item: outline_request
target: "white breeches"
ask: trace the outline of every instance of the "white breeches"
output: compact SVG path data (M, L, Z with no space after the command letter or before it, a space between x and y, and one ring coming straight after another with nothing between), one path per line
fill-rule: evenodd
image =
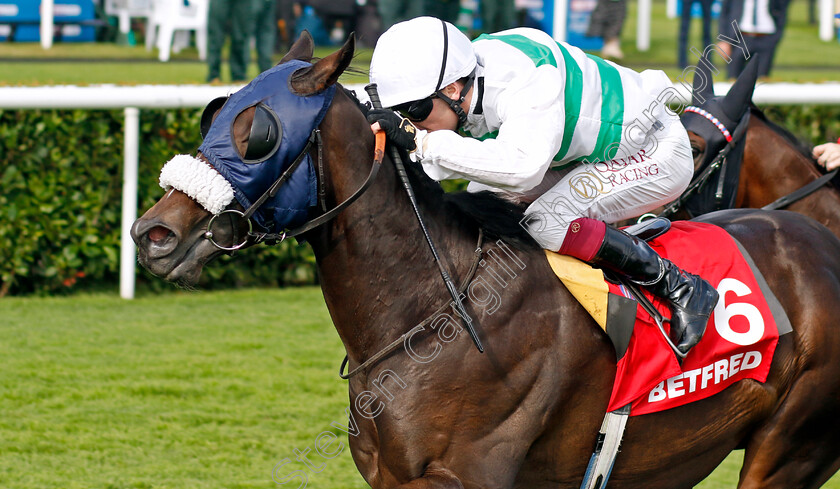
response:
M610 161L593 163L583 163L574 168L552 185L556 172L550 170L545 180L535 190L541 193L527 209L523 225L544 249L555 251L560 250L570 223L580 217L587 217L612 223L638 216L671 202L680 196L689 184L693 174L693 159L688 137L682 124L675 120L656 133L656 144L647 150L643 149L632 155L618 155ZM550 185L547 191L540 192Z

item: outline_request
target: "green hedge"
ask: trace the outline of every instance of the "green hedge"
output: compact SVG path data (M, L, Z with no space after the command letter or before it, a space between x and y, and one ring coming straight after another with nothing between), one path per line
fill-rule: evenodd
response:
M67 293L79 289L117 288L119 263L123 146L123 111L51 110L0 111L0 152L2 159L0 170L0 297L5 295ZM224 257L205 269L199 287L204 288L262 285L313 284L316 279L314 260L310 249L290 241L274 247L259 246L237 255L235 260ZM141 110L138 204L142 214L163 194L157 182L160 167L176 153L194 153L201 140L197 129L201 110ZM164 291L173 287L143 271L139 275L139 286Z
M118 282L123 148L123 112L74 110L22 111L0 111L0 152L2 159L0 170L0 297L10 294L55 294L95 288L116 288ZM312 284L316 281L314 258L309 248L299 246L292 240L275 247L259 246L237 255L235 259L224 258L205 268L199 288L211 288L256 285ZM197 129L201 110L143 110L141 114L140 170L139 197L141 213L150 207L162 193L156 182L160 168L173 154L194 152L201 141ZM813 144L836 139L840 134L840 106L766 107L769 117ZM154 290L166 290L172 287L143 271L139 274L140 286Z
M840 136L840 107L834 106L777 106L761 107L770 120L788 129L804 142L814 145L823 143L827 141L836 142Z

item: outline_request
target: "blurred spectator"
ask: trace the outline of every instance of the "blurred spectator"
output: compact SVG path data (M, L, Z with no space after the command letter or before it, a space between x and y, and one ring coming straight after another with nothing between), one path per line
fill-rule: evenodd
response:
M481 12L482 26L482 31L487 32L497 32L503 30L509 29L516 26L516 21L517 17L514 5L514 0L480 0L479 4L479 8Z
M680 68L685 68L688 66L687 51L687 43L690 31L692 14L692 8L695 2L699 2L702 13L702 40L703 44L700 50L702 52L712 44L711 35L712 11L711 13L713 0L681 0L681 19L679 31L678 56L678 64Z
M457 22L461 8L461 4L460 0L424 0L425 6L423 14L441 19L454 24Z
M276 33L277 29L276 14L276 4L275 0L253 0L254 4L254 34L258 68L260 72L265 71L272 67L273 63L272 56L274 52Z
M323 23L325 28L330 34L330 39L332 44L336 44L343 43L350 32L354 32L356 27L357 7L356 0L306 0L305 3L314 8L316 13Z
M250 3L243 5L241 1L231 0L210 0L208 18L208 49L207 53L208 73L207 80L211 82L221 80L221 56L226 36L230 36L230 47L229 62L232 82L246 81L247 69L250 54L249 40L253 23L252 18L252 10Z
M758 77L765 77L769 75L776 49L780 40L786 23L789 0L724 0L722 6L719 26L721 35L726 36L732 39L737 39L735 28L739 29L743 35L746 51L728 46L725 50L733 60L727 65L727 77L732 78L737 78L744 68L748 60L745 56L747 51L750 56L758 55Z
M387 29L398 22L425 15L424 2L421 0L378 0L378 8L382 23L383 31Z
M596 7L592 13L586 35L592 37L601 37L605 41L601 52L602 58L623 59L624 55L620 47L620 36L626 16L626 0L598 0Z
M326 46L331 44L330 38L322 20L311 6L295 3L293 7L296 19L293 41L298 39L304 30L308 31L313 38L315 45L320 46Z
M294 38L295 28L295 21L297 17L294 12L294 5L297 3L293 0L276 0L276 12L278 29L276 39L276 50L280 52L286 52L290 48Z
M383 31L382 22L378 12L378 7L377 0L360 0L359 10L357 19L356 34L356 38L360 45L364 47L373 48L376 42Z

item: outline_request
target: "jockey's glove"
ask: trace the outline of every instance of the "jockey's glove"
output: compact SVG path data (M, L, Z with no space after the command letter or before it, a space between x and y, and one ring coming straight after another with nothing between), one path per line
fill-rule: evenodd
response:
M369 111L367 118L368 123L372 124L378 122L381 128L384 130L389 141L393 144L408 151L413 151L417 148L415 138L417 130L409 120L402 117L395 112L389 109L374 109Z

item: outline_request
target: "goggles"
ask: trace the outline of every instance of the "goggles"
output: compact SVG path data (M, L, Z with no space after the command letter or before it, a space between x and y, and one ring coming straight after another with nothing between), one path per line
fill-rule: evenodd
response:
M423 99L394 106L393 109L412 122L421 122L428 118L433 108L433 100L435 94Z

